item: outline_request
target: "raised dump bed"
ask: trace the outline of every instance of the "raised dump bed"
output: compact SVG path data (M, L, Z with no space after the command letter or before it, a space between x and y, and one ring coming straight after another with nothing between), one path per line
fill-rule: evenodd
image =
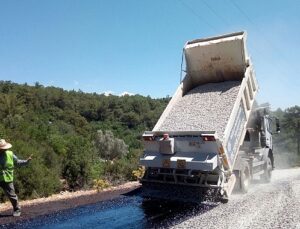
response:
M152 131L154 135L171 132L190 131L200 131L212 134L220 143L222 147L223 157L227 164L226 169L232 170L239 147L242 143L246 132L246 127L254 100L258 88L254 72L247 54L245 44L246 34L242 32L222 36L196 40L188 42L185 46L184 51L186 61L187 73L185 77Z

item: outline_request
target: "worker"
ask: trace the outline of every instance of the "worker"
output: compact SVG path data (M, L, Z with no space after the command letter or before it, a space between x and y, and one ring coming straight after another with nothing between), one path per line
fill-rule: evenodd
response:
M0 139L0 186L8 197L13 207L13 217L17 217L21 215L21 209L19 203L18 198L15 192L13 181L14 177L13 175L14 169L14 164L21 165L27 165L30 160L31 160L32 155L26 160L20 160L13 152L9 150L12 146L11 144L7 142L3 139Z

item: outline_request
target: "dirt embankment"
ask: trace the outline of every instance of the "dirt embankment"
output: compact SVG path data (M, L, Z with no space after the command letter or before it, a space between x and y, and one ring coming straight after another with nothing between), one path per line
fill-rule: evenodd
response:
M105 190L98 192L95 190L80 191L72 192L61 192L60 194L56 194L49 197L36 199L32 200L20 201L22 209L22 213L21 217L12 217L12 208L10 202L2 203L0 205L0 225L3 224L15 222L31 218L56 212L62 210L73 208L84 205L91 204L106 200L112 199L131 191L139 187L140 186L139 182L129 182L122 185L105 189Z

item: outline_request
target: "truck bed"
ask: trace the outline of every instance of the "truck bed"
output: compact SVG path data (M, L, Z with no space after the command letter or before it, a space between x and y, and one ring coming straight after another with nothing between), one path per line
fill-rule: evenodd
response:
M220 83L210 83L199 86L191 90L183 96L177 98L177 100L170 111L156 130L161 131L215 131L219 138L223 139L226 126L238 95L241 84L242 81L227 81Z

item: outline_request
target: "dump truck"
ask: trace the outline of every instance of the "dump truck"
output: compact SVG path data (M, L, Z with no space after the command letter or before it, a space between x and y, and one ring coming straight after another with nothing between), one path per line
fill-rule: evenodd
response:
M183 53L185 60L185 75L177 89L152 131L145 131L143 135L144 153L140 160L140 165L145 167L145 173L141 180L144 196L172 199L182 198L187 201L202 200L203 194L211 191L222 202L227 202L234 187L242 192L247 192L252 179L258 177L262 180L269 183L274 165L272 134L280 130L278 119L270 116L267 107L257 107L255 100L258 90L258 85L252 63L246 48L246 32L238 32L225 35L189 41L184 46Z

